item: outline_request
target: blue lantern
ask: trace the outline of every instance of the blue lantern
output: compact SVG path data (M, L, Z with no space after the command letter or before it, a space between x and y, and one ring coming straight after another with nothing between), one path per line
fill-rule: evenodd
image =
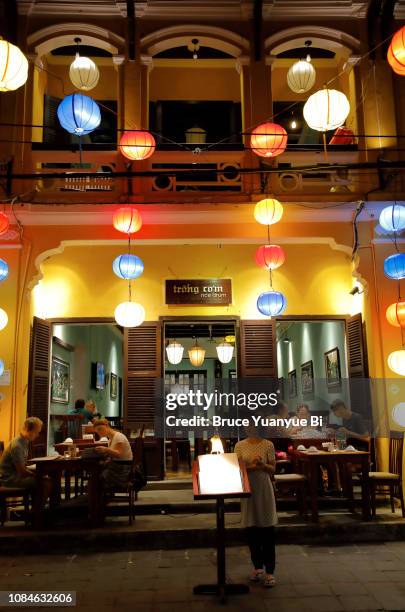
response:
M0 259L0 282L1 282L7 278L9 273L9 268L7 262L2 259Z
M257 307L260 313L266 316L270 317L279 315L286 309L287 303L285 296L282 293L272 290L267 292L260 294L257 300Z
M405 253L397 253L386 258L384 262L384 272L386 276L392 279L397 280L401 280L405 278Z
M113 271L118 277L126 280L130 280L138 278L143 273L144 269L144 265L142 260L138 256L129 254L124 254L115 258L113 262Z
M405 206L395 203L395 204L385 207L381 212L379 219L379 223L382 228L388 232L399 232L405 229Z
M70 133L80 136L89 134L99 126L101 121L101 115L99 106L92 98L84 95L75 93L64 98L60 103L57 109L57 113L59 121L62 127Z
M3 360L0 359L0 377L4 372L4 364Z

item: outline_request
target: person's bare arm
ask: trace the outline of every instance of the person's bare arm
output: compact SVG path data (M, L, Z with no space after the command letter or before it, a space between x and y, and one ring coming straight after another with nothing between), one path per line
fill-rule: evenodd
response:
M117 443L114 449L111 448L106 446L100 446L96 447L96 451L107 456L109 456L113 458L120 458L122 455L124 451L124 447L123 443Z

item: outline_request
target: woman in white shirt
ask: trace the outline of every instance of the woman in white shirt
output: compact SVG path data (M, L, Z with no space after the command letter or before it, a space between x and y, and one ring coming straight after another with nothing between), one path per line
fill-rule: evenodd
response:
M131 471L132 465L126 462L132 462L133 456L131 447L127 437L122 433L113 429L110 425L107 419L97 419L93 425L94 429L99 436L108 438L108 446L97 446L96 451L107 458L105 467L101 474L102 479L106 488L125 486L128 482Z

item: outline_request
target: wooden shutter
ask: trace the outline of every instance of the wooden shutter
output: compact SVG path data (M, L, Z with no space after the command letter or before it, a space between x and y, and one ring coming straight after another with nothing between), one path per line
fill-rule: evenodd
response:
M240 373L242 377L267 377L277 379L277 360L276 337L276 324L274 320L242 320L240 329L241 335Z
M365 338L365 332L361 314L357 314L346 319L346 333L347 361L351 402L351 406L352 410L363 415L364 418L371 422L371 398L368 377L368 369L367 352Z
M47 455L47 440L49 401L50 378L51 331L51 322L34 317L31 335L29 370L28 401L27 408L28 416L34 416L40 418L43 423L43 428L39 438L32 444L32 452L33 456Z
M125 386L124 419L125 428L132 429L142 426L153 427L155 412L155 398L156 382L162 375L162 349L161 326L160 322L147 322L138 327L125 329L125 363L126 367Z

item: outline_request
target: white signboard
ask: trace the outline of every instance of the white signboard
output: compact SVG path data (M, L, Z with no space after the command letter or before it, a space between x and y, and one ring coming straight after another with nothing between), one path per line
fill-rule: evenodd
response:
M200 493L208 495L235 493L243 493L243 484L237 455L234 453L226 453L217 455L211 454L200 455L198 458L199 466L199 477Z

